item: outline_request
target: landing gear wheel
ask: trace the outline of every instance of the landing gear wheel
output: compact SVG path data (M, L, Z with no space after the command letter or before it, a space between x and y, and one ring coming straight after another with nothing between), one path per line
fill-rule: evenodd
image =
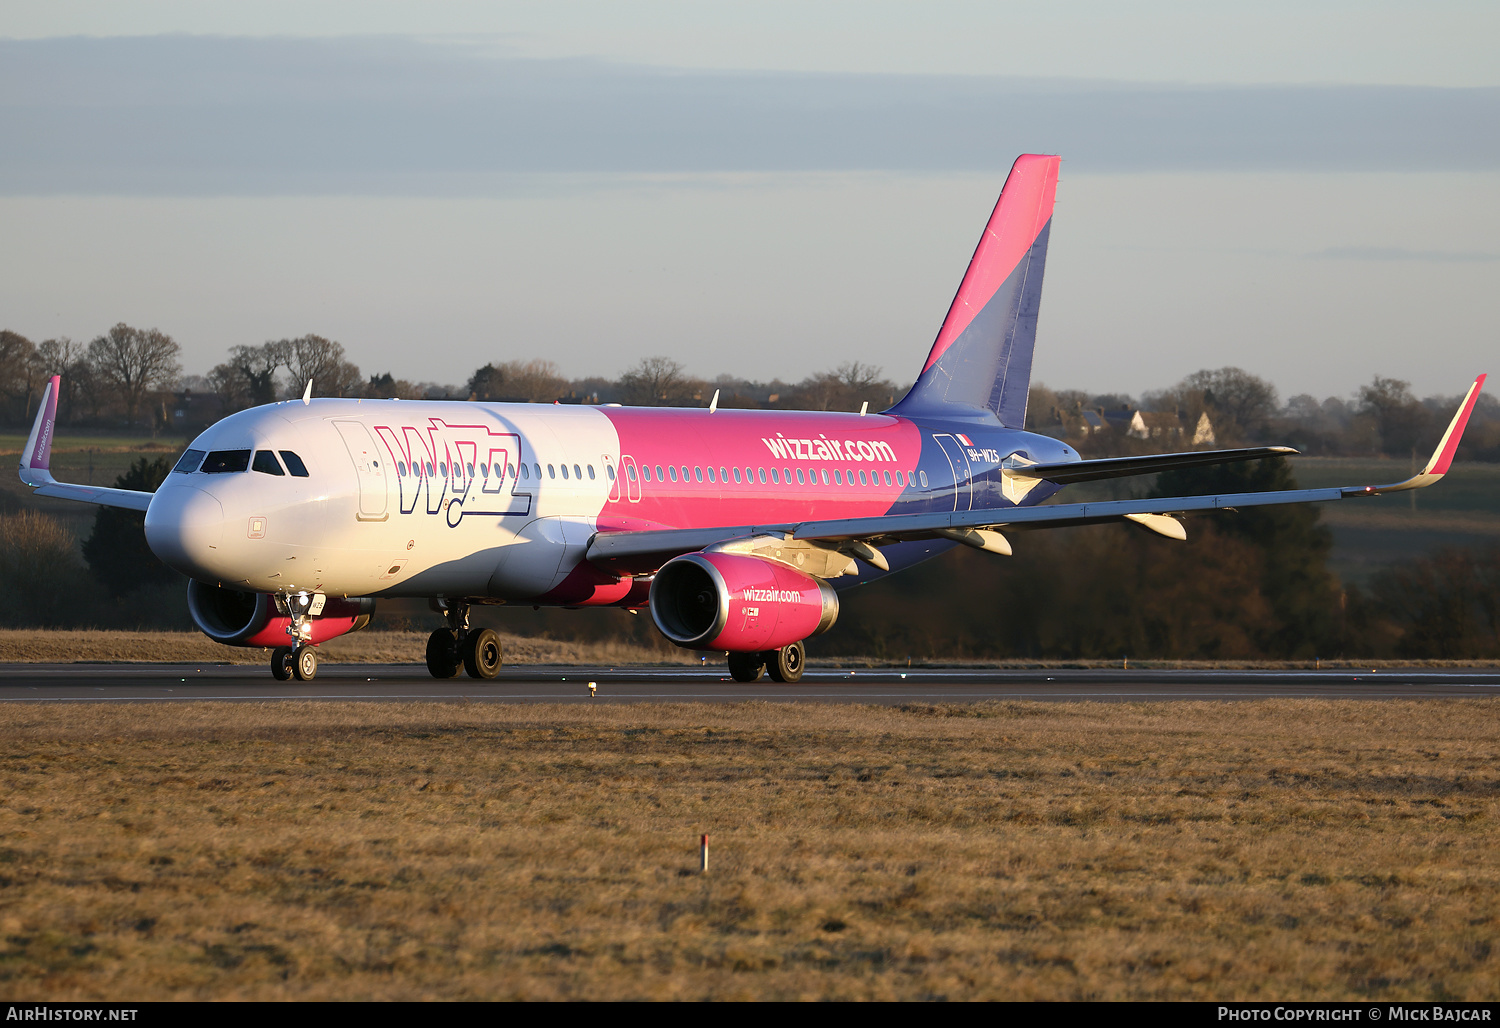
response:
M431 676L441 679L450 679L456 676L462 664L462 658L460 652L458 634L450 629L437 629L430 635L426 649L426 663Z
M803 643L799 641L766 654L769 674L773 680L783 683L794 683L800 681L803 674L805 661L805 648Z
M751 683L759 680L766 665L765 654L757 652L750 653L738 652L728 652L728 668L733 679L739 682Z
M291 659L294 651L289 647L277 647L272 650L271 657L271 671L274 679L280 681L289 680L293 674Z
M464 668L469 676L476 679L491 680L497 677L502 661L502 648L500 639L497 633L488 628L466 634L461 644Z
M310 681L314 679L317 673L318 659L315 649L309 645L304 644L298 646L291 656L290 661L293 673L298 681Z

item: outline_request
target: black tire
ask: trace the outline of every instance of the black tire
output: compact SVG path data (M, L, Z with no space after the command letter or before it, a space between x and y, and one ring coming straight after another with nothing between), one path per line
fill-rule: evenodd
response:
M287 681L293 677L292 660L293 649L289 647L277 647L272 650L271 657L271 671L274 679L280 681Z
M488 628L466 634L462 644L463 663L465 670L470 677L483 680L491 680L497 677L502 661L502 648L501 641L497 633Z
M758 652L749 653L739 652L728 652L728 668L733 679L739 682L752 683L760 679L766 665L765 654Z
M450 679L456 676L462 666L462 660L457 633L450 629L436 629L429 638L426 649L426 663L431 676L440 679Z
M311 645L302 644L293 651L290 661L293 673L298 681L312 681L317 675L318 659L316 651Z
M799 641L767 654L767 669L772 679L782 683L796 683L802 678L805 662L805 648L803 643Z

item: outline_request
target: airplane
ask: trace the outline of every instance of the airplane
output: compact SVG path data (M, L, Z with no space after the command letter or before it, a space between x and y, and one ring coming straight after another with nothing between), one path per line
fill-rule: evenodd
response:
M506 603L647 610L666 639L684 648L723 653L735 680L796 682L805 670L805 641L835 624L841 591L962 546L1006 556L1015 532L1107 522L1130 523L1171 539L1186 539L1183 517L1260 505L1331 501L1431 486L1446 474L1486 376L1476 378L1422 473L1392 484L1079 503L1045 503L1068 484L1296 453L1284 445L1085 460L1063 440L1023 431L1060 157L1028 154L1017 158L918 378L903 398L883 413L787 411L705 409L329 398L300 397L231 414L199 434L154 493L57 482L49 471L60 379L52 377L20 462L20 476L37 494L143 511L146 541L157 558L188 576L187 605L196 626L218 643L270 649L274 678L313 679L319 643L367 626L381 597L425 597L447 622L427 640L426 664L433 677L496 678L504 655L496 632L469 626L473 606Z

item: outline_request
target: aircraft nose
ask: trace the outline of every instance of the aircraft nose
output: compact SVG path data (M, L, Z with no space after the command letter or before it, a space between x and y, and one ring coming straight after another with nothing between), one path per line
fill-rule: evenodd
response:
M146 540L153 553L166 564L188 575L210 573L218 562L215 558L223 539L224 513L220 500L210 494L193 486L179 485L157 491L150 504L145 519Z

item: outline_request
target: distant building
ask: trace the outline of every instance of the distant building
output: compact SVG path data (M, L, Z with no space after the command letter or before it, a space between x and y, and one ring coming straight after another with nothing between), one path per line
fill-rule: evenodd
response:
M195 393L189 389L175 394L173 400L166 405L172 430L190 434L194 434L219 420L224 414L222 398L214 393Z
M1127 422L1126 434L1139 439L1155 439L1185 443L1192 445L1213 445L1216 440L1212 424L1206 412L1201 412L1196 422L1189 427L1190 419L1177 412L1150 412L1135 410Z

